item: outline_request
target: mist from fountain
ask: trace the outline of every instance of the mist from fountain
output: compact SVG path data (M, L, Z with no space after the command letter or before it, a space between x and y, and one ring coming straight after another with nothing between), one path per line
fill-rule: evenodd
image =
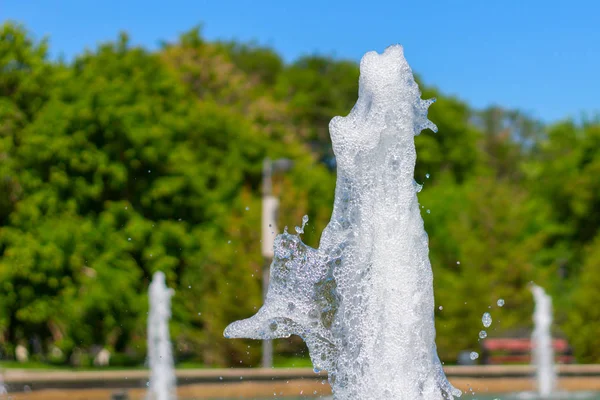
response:
M347 117L334 117L329 127L337 165L337 177L333 214L322 235L318 250L307 246L299 239L303 228L297 228L297 235L286 232L276 237L268 291L263 307L251 318L233 323L226 328L225 336L231 338L271 339L299 335L306 341L314 368L327 370L335 400L374 400L389 399L426 400L450 399L462 394L447 381L437 353L435 341L433 279L429 257L428 241L416 196L422 187L413 180L416 157L414 137L426 128L437 129L427 118L427 109L434 100L420 100L420 92L400 45L388 47L383 54L368 52L360 62L359 99Z
M169 321L171 317L171 298L174 294L174 291L166 286L165 277L164 273L159 271L154 274L152 282L149 288L149 301L150 309L148 319L148 358L150 369L149 389L146 398L148 400L176 400L176 381L169 330Z

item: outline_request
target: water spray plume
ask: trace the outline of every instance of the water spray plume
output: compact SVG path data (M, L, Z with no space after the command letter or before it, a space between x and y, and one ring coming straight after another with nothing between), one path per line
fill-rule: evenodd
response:
M149 388L146 400L176 400L176 381L168 323L171 316L171 298L174 294L173 289L169 289L166 285L164 272L156 272L153 277L149 290L149 301L150 309L148 319L148 359L151 370L149 384Z
M322 235L318 250L306 246L297 235L285 233L276 237L269 289L263 307L251 318L233 323L226 328L225 336L233 338L271 339L299 335L306 341L315 369L327 369L335 400L399 399L422 400L450 399L462 394L447 381L437 353L435 341L433 279L429 258L428 239L420 212L417 194L420 187L414 180L416 157L414 137L426 128L436 130L435 125L427 119L427 110L434 100L423 100L400 45L388 47L383 54L369 52L361 59L358 102L347 117L334 117L329 127L337 164L337 178L333 214Z

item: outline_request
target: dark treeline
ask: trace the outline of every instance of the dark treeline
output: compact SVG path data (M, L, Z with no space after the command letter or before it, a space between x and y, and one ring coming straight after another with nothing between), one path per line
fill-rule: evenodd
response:
M304 240L314 247L330 216L335 180L327 122L335 115L347 115L357 98L358 64L321 56L307 56L287 65L273 50L251 44L207 42L196 28L154 52L131 46L126 34L67 63L49 60L46 41L35 40L22 26L6 23L0 29L0 343L3 358L14 357L15 346L39 343L36 357L56 363L68 363L71 354L102 346L113 351L113 364L141 364L144 358L148 284L154 271L165 271L169 285L176 290L171 328L177 360L191 360L211 366L258 365L260 342L225 340L221 333L229 322L252 315L261 302L260 203L262 158L288 157L296 162L292 171L275 177L274 190L281 199L280 226L299 224L304 213L311 217ZM567 121L546 127L518 112L495 107L480 112L423 84L423 98L438 98L428 114L440 132L425 131L417 137L418 163L415 179L425 187L419 196L429 237L435 283L438 347L442 359L452 364L461 350L477 348L482 314L491 309L494 322L488 333L491 338L529 334L533 302L527 286L531 280L545 287L555 300L555 334L569 339L579 362L600 362L600 309L596 305L600 291L600 134L599 121ZM284 354L303 351L299 341L280 341L277 349ZM499 298L506 300L503 309L495 305Z

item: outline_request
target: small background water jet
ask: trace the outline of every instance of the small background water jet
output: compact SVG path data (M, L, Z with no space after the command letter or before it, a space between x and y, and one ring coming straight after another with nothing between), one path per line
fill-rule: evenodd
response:
M299 335L306 341L315 369L327 369L335 399L353 400L384 399L437 400L461 395L446 379L435 345L433 278L428 255L428 239L421 217L417 193L422 187L413 180L416 156L414 137L426 128L437 129L427 118L427 109L434 100L420 100L420 91L403 54L403 48L398 45L387 48L383 54L369 52L361 59L358 101L348 116L333 118L329 127L337 165L337 178L333 214L317 249L306 246L297 235L285 233L276 237L268 292L263 307L251 318L231 324L225 331L225 337L267 339Z
M0 369L0 395L4 395L9 393L8 392L6 387L4 384L4 370L2 369Z
M552 314L552 301L542 288L532 283L531 290L535 299L534 322L534 329L532 335L532 361L536 371L537 393L543 398L550 398L556 387L556 375L554 361L554 352L552 344L551 327L553 319Z
M149 301L150 309L148 319L148 356L151 373L150 372L149 388L147 396L147 400L176 400L176 382L168 322L171 317L171 298L174 294L174 291L166 286L165 277L164 273L160 272L156 272L150 285L149 292Z

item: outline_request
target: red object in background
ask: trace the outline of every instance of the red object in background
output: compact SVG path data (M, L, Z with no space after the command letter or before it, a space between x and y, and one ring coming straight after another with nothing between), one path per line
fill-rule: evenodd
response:
M531 353L533 344L531 339L497 338L491 338L482 341L482 360L484 364L526 363L531 362ZM553 339L552 343L555 353L555 360L559 363L573 363L574 361L569 344L565 339ZM502 352L509 354L492 354Z

